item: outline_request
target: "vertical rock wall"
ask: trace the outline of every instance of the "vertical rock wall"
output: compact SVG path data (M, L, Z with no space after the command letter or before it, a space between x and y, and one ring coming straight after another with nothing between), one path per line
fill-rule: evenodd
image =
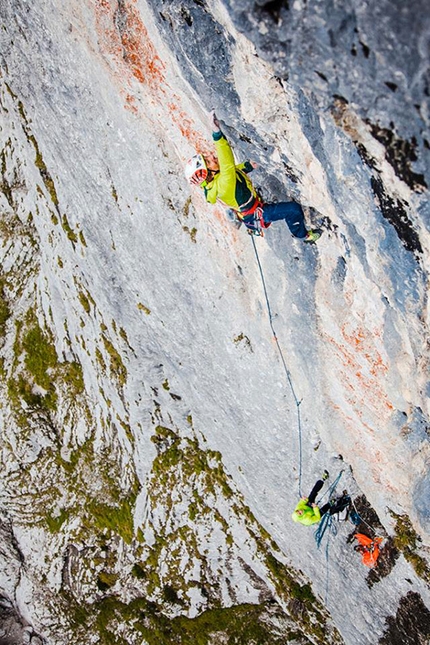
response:
M429 241L428 26L424 4L381 3L371 11L367 3L286 2L97 0L71 3L17 1L1 7L0 154L1 272L0 276L2 515L1 636L6 642L192 643L196 642L329 643L426 642L429 636L428 499L428 273ZM196 148L205 153L212 147L205 113L215 106L238 159L252 158L260 165L253 175L266 200L295 199L304 205L308 223L325 231L318 245L310 248L291 238L282 222L271 227L256 246L282 357L273 341L258 263L247 235L230 227L220 206L209 207L183 177L183 165ZM341 522L328 538L330 557L316 547L313 530L291 523L291 510L325 468L350 492L361 518L359 529L384 536L380 567L368 573L353 548L353 524Z

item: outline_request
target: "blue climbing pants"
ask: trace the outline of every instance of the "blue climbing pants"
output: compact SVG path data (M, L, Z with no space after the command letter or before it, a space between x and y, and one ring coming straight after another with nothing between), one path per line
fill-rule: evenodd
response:
M263 203L263 220L268 223L284 219L294 237L301 238L305 238L307 231L304 221L304 215L301 205L295 202L282 202L271 204Z

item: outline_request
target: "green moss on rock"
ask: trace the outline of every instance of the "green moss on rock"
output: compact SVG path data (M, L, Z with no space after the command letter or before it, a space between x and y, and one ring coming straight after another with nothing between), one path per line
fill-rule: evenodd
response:
M96 526L101 531L105 528L116 534L121 536L125 543L130 544L134 536L133 514L135 499L135 494L128 496L118 500L117 504L110 504L101 502L95 499L88 501L87 506L90 522Z
M87 314L91 314L91 304L90 300L86 294L82 291L78 291L78 297L81 304L84 310Z
M82 367L80 363L76 361L72 361L62 364L62 370L61 368L63 382L67 385L70 391L74 396L78 396L84 393L85 387Z
M127 381L127 370L120 354L111 341L107 337L104 333L102 338L105 349L109 356L110 360L110 372L112 377L115 378L120 386L124 386Z
M59 361L52 334L48 329L42 329L33 309L29 309L25 317L16 321L15 327L16 331L13 347L14 355L13 366L7 381L9 399L20 427L27 425L27 407L45 413L51 413L56 411L60 394L64 397L74 399L84 394L84 385L82 367L78 361Z
M101 571L98 576L97 585L98 589L102 591L106 591L115 585L118 580L119 575L114 573L105 571Z
M57 366L58 359L54 344L47 334L42 330L37 321L34 322L25 334L22 341L22 346L26 353L25 360L25 365L37 384L48 391L53 386L50 371Z
M46 523L50 532L54 534L58 533L64 523L67 519L69 515L65 509L61 509L59 515L46 514Z
M405 558L413 567L417 575L421 578L428 584L430 584L430 568L427 561L418 552L420 547L421 539L414 529L410 520L406 514L402 515L391 512L391 516L396 520L395 530L394 545L398 550L402 552Z
M149 645L216 645L220 643L227 645L286 645L289 641L304 645L309 642L300 631L289 626L281 609L272 604L242 604L231 607L210 609L193 618L182 616L170 618L165 614L161 605L142 598L137 598L128 604L113 596L109 596L94 603L91 608L100 643L108 645L123 645L124 641L118 634L118 626L126 624L132 629L133 643L140 643L142 638ZM73 611L75 624L90 626L91 616L77 606ZM166 586L164 590L165 603L180 605L180 600L174 588Z
M143 304L139 302L137 305L137 308L142 311L146 314L149 315L151 314L151 310L146 306Z
M5 332L6 324L11 315L11 310L8 299L7 300L6 295L5 288L6 282L4 278L0 278L0 337L4 336Z

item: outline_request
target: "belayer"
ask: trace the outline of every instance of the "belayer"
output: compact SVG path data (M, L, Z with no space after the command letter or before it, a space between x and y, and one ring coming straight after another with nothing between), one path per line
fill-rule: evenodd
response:
M308 497L302 497L298 503L292 515L294 521L308 526L316 523L320 521L324 514L328 512L332 515L340 512L349 506L350 500L349 495L344 495L337 500L331 500L320 508L315 502L317 495L322 488L325 480L329 477L329 472L325 470L321 479L317 480Z
M185 175L192 184L201 186L204 191L206 200L212 204L220 202L228 209L227 214L236 220L238 227L244 222L249 234L258 235L263 235L263 230L269 227L273 221L284 220L294 237L300 238L309 243L314 243L321 235L321 231L307 230L304 220L303 208L297 202L289 202L269 203L263 202L248 175L257 165L249 161L236 164L231 146L222 132L214 110L210 114L210 123L217 156L197 154L190 159L185 168Z

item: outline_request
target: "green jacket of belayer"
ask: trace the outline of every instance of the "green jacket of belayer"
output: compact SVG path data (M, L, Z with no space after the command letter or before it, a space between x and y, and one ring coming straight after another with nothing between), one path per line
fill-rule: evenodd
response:
M302 498L298 503L292 515L292 519L296 522L298 522L307 526L314 524L320 521L321 515L319 507L315 505L310 507L308 504L308 498ZM297 511L302 511L302 514L298 514Z

